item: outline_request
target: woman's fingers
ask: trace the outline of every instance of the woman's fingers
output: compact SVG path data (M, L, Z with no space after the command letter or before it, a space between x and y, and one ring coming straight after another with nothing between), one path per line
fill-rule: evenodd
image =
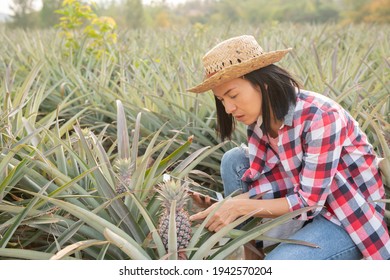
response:
M236 212L234 211L234 207L231 207L234 205L227 205L233 203L229 201L225 201L224 205L221 205L220 207L208 221L205 226L209 231L213 231L216 232L218 231L233 221L237 218ZM216 204L215 204L205 210L191 216L190 219L192 221L205 219L209 214L215 207Z
M206 208L210 207L213 203L211 201L210 197L206 196L206 197L199 194L195 192L190 193L190 194L196 205L202 208Z
M209 209L211 208L207 208L206 210L199 212L189 217L190 221L200 220L206 218L209 212L210 212Z

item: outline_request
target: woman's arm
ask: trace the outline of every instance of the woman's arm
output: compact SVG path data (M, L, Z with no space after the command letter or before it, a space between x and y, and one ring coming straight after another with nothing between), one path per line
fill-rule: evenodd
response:
M209 230L217 232L222 228L235 220L239 217L243 216L257 210L258 212L254 215L255 217L272 218L280 216L289 212L289 205L286 198L268 199L269 200L257 199L250 199L248 193L244 193L233 198L226 199L223 203L211 218L206 225ZM191 216L190 220L194 221L195 220L205 219L211 211L218 207L220 203L216 203L205 210Z

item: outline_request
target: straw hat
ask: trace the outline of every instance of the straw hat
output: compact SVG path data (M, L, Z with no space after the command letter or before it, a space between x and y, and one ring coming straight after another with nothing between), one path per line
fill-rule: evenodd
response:
M202 59L205 72L205 78L203 82L197 86L196 86L187 90L196 93L202 93L233 79L238 78L253 71L279 61L283 56L291 50L291 48L287 49L268 52L264 52L253 36L247 35L234 37L220 43L210 50Z

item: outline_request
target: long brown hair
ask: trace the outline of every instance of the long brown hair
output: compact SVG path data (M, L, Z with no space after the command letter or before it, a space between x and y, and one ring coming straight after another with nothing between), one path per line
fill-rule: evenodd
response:
M264 134L269 134L271 127L271 107L275 118L279 120L283 120L287 113L291 104L295 105L296 101L296 88L300 88L299 83L293 78L291 74L282 68L272 64L262 68L258 69L246 74L243 78L249 81L255 87L259 86L262 93L262 114L263 122L262 129ZM215 97L217 116L217 132L222 141L227 138L230 140L236 124L233 116L226 113L224 106L220 100Z

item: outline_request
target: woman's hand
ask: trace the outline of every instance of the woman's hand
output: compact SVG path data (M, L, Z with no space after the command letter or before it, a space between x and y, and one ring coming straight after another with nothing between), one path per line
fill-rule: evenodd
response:
M233 199L226 199L221 206L220 204L223 202L215 203L205 210L191 216L190 219L192 221L205 219L209 214L211 212L217 207L220 207L209 220L206 225L206 227L209 231L213 231L217 232L218 231L235 220L241 215L239 212L241 200Z
M199 194L195 192L191 192L190 195L197 206L204 209L209 207L215 202L211 200L209 196L202 196Z
M250 199L248 193L244 193L232 198L227 198L223 201L214 204L205 210L191 216L190 219L192 221L205 219L216 207L219 207L206 224L206 228L211 231L218 231L225 226L236 220L239 217L249 214L253 215L254 217L271 218L275 218L280 216L289 212L289 203L285 197L281 198L262 200L264 199Z

